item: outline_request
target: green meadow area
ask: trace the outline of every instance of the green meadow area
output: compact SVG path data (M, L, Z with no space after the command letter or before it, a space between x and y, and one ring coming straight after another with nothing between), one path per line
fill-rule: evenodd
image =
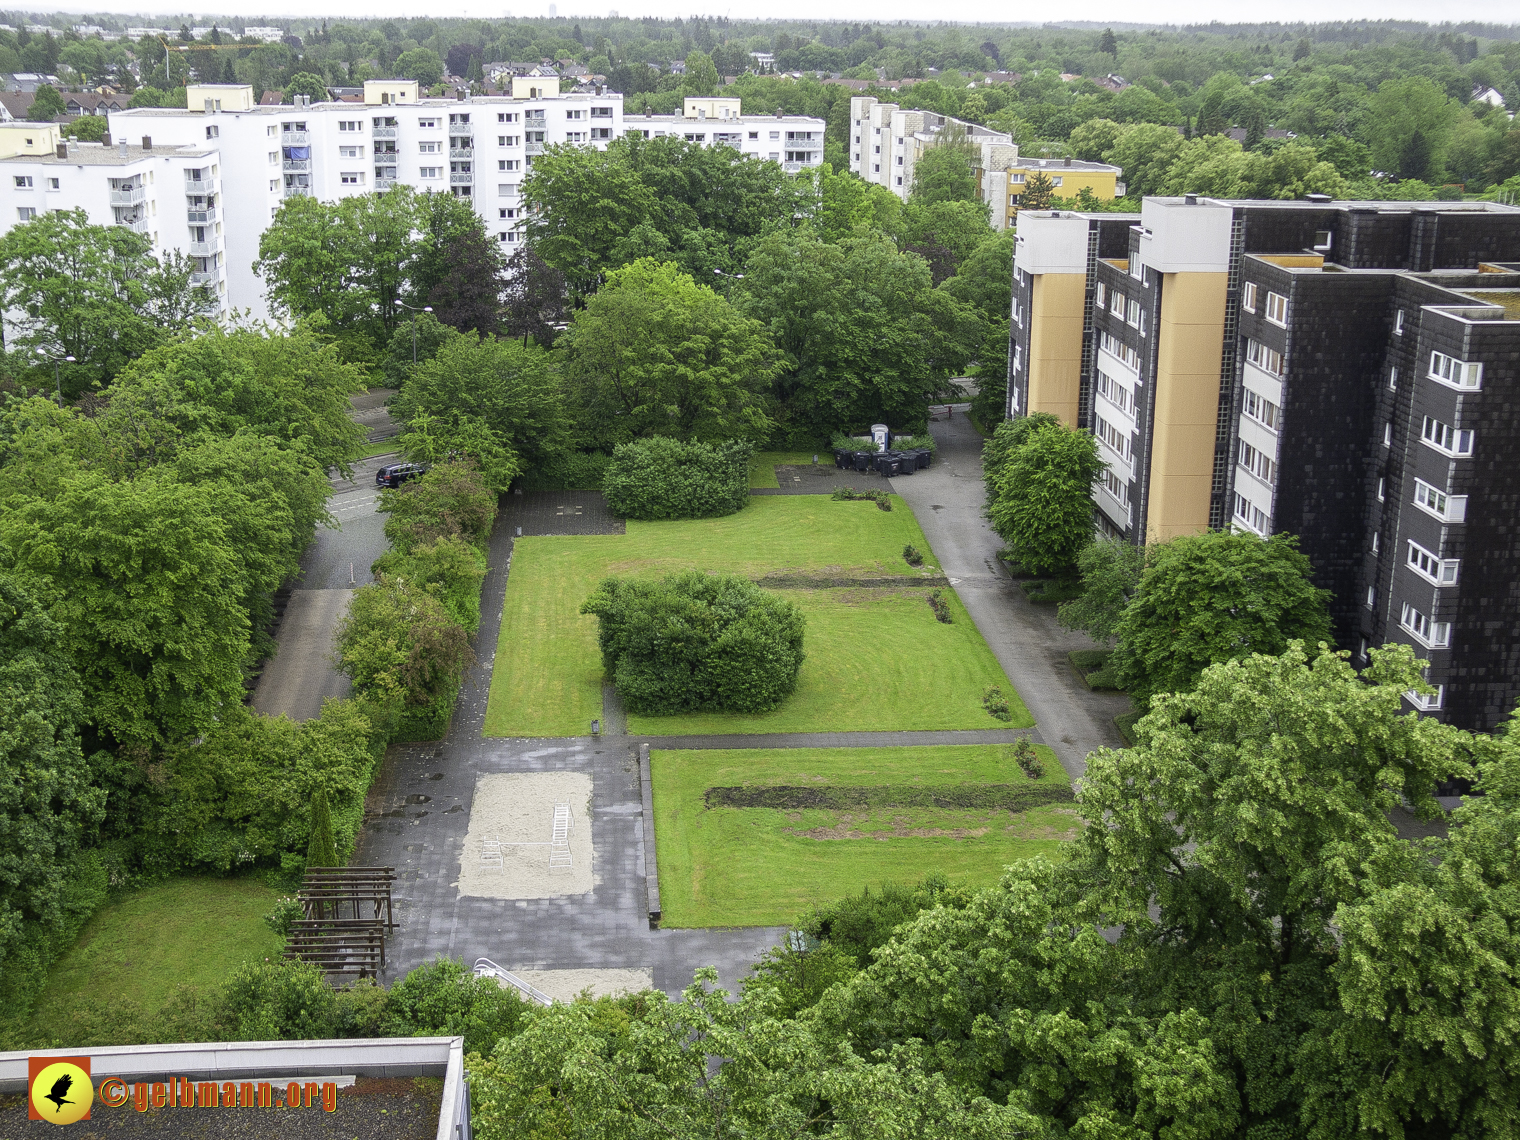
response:
M935 746L927 747L805 749L653 750L651 760L663 926L679 927L784 924L812 906L889 880L912 884L931 869L976 886L995 884L1007 864L1039 853L1058 858L1061 842L1075 835L1079 822L1072 809L1070 785L1050 749L1037 746L1046 774L1038 781L1028 779L1012 759L1007 746Z
M934 569L908 567L901 554L908 543L928 552L928 544L904 501L892 496L893 510L884 513L869 501L835 501L820 495L754 497L742 512L719 519L628 523L625 535L522 538L515 543L484 728L486 736L536 737L585 735L602 710L602 670L594 620L578 611L601 577L612 575L661 575L688 568L743 574L762 581L787 578L787 594L807 611L806 659L796 693L772 713L630 717L630 732L651 735L778 732L985 729L1028 726L1033 722L1014 694L1012 722L995 721L982 706L983 691L994 683L1011 695L1013 687L951 590L944 590L954 621L940 624L928 603L929 589L911 584ZM839 585L851 580L897 578L903 585Z

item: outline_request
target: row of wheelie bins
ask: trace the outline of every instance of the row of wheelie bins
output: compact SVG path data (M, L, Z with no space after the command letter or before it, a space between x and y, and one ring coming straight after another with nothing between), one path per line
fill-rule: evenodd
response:
M834 452L836 468L861 472L875 471L888 476L912 474L916 470L930 466L932 452L927 449L890 450L883 452L851 451L837 448Z

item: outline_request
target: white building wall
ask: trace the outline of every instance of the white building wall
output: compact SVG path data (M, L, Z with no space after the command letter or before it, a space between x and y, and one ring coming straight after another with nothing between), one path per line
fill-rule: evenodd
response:
M822 119L800 116L733 115L727 118L693 118L675 115L626 115L623 121L627 132L642 132L646 138L674 136L706 146L729 145L748 156L780 163L787 172L794 173L820 165L823 159L825 123Z

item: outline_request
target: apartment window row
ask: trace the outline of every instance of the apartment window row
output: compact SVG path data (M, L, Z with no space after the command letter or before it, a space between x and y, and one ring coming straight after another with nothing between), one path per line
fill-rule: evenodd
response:
M1109 311L1122 320L1124 318L1127 298L1125 294L1116 289L1110 293Z
M1429 376L1433 379L1458 389L1475 390L1481 388L1482 364L1460 361L1438 352L1432 352L1429 371Z
M1458 457L1471 455L1474 447L1474 432L1469 429L1456 429L1430 416L1424 416L1422 427L1422 440L1431 447L1449 456Z
M1134 394L1129 387L1117 381L1099 368L1096 373L1096 386L1098 393L1120 410L1133 416L1135 408Z
M1441 559L1417 543L1409 541L1408 563L1413 570L1432 583L1439 586L1450 585L1456 583L1459 569L1459 560L1451 559Z
M1256 282L1245 282L1242 287L1241 306L1243 310L1255 314L1257 310L1259 288Z
M1414 503L1443 522L1460 523L1465 522L1467 496L1457 496L1451 495L1421 480L1415 479Z
M1012 300L1011 311L1011 318L1013 323L1022 327L1023 308L1019 298L1015 296Z
M1243 394L1242 411L1245 416L1259 423L1273 431L1277 431L1280 424L1281 410L1276 404L1251 389L1245 389Z
M1275 460L1243 440L1239 440L1238 459L1239 465L1269 485L1275 486L1278 472L1278 465Z
M1401 618L1402 627L1428 648L1444 648L1450 645L1451 623L1433 621L1426 615L1406 602L1402 607Z
M1129 484L1111 469L1106 469L1102 479L1102 483L1105 489L1117 502L1126 507L1130 505L1130 493Z
M1254 532L1265 537L1270 525L1269 515L1237 492L1234 497L1234 516L1243 525Z
M1103 332L1100 339L1100 346L1132 369L1139 370L1139 355L1137 350L1123 343L1111 334Z
M1266 299L1266 309L1265 316L1268 321L1286 328L1287 320L1287 298L1283 295L1268 291Z
M1247 360L1254 365L1273 375L1282 376L1283 362L1281 353L1264 345L1257 341L1247 338Z
M1098 438L1123 460L1129 461L1133 454L1131 437L1100 417L1094 415L1095 433Z

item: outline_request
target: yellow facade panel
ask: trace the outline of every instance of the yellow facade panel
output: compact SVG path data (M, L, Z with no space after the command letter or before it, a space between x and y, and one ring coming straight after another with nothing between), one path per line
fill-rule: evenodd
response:
M1055 415L1068 427L1076 427L1080 394L1085 274L1046 273L1032 276L1029 319L1031 330L1028 369L1028 413L1045 412Z

